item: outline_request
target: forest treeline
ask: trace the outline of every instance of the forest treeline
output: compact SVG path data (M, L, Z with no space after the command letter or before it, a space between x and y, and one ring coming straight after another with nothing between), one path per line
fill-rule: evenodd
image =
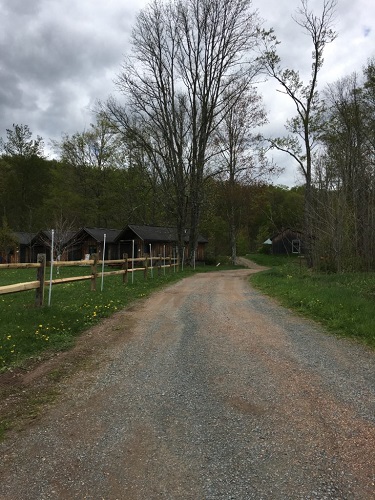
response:
M53 143L54 159L45 158L43 138L33 136L27 125L13 124L0 143L0 196L4 236L10 229L29 232L55 227L59 221L75 229L85 226L123 229L128 223L176 226L181 251L187 228L190 244L194 250L199 232L209 239L209 254L213 257L225 254L235 260L236 254L263 249L263 242L282 229L291 228L303 234L303 246L308 266L333 271L375 269L375 60L369 60L362 74L352 74L318 91L318 76L323 64L323 51L337 36L334 29L335 0L324 0L321 15L315 15L304 0L293 19L310 36L312 47L311 77L307 83L302 81L298 70L283 67L277 52L278 42L273 30L265 31L249 0L189 0L182 2L172 0L168 2L152 2L141 11L132 33L132 50L125 58L116 82L119 97L99 103L94 122L89 129L65 136ZM263 137L260 132L268 119L257 82L260 75L275 79L283 92L293 101L297 115L286 122L287 135L276 138ZM291 188L269 184L279 169L266 154L268 149L276 149L292 157L302 180L301 185Z
M43 229L60 227L63 222L65 228L97 227L121 229L130 224L175 226L174 214L168 211L170 200L156 178L151 175L144 164L131 161L128 150L111 129L102 122L91 125L91 130L65 137L58 146L60 158L51 160L45 157L42 138L33 139L28 126L16 125L7 132L7 140L2 142L6 150L0 158L0 189L1 211L5 215L8 228L14 231L36 232ZM237 246L240 253L258 250L265 239L285 226L301 227L303 188L290 188L258 182L250 183L239 181L229 193L226 179L208 178L205 183L205 201L199 231L209 239L208 255L212 257L220 255L230 255L229 215L233 199L235 203Z

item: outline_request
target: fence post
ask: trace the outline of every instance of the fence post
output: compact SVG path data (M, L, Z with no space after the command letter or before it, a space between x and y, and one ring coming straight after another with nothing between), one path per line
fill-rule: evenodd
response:
M122 266L122 268L125 272L123 275L123 283L126 284L128 283L128 255L129 254L125 253L123 255L124 262Z
M91 291L96 291L96 288L97 272L98 254L92 254L91 257L92 260L94 260L94 262L91 267L91 272L92 276L91 281Z
M44 290L45 276L46 258L46 254L38 254L37 257L37 262L40 263L40 267L37 268L37 280L38 280L40 284L39 288L36 289L35 304L38 308L39 307L43 306L44 300Z
M148 256L146 253L145 257L144 270L144 279L147 280L148 276Z
M159 278L161 274L162 264L162 257L160 253L158 256L158 276Z

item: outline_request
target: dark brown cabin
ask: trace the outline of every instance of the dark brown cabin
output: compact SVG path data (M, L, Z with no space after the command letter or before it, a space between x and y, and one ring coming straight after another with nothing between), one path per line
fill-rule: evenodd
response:
M303 233L300 231L287 228L273 235L270 239L272 243L272 254L303 254Z
M127 253L129 257L132 255L134 240L134 253L135 257L144 257L146 254L155 257L160 255L173 256L177 254L177 229L172 227L167 227L140 225L129 225L118 235L117 240L120 245L120 255ZM196 257L196 261L204 261L205 257L205 250L208 240L199 235ZM186 253L184 257L188 258L188 241L189 243L188 231L186 231L185 242Z
M32 257L32 241L35 236L35 233L21 232L12 232L17 242L16 248L12 248L8 253L4 252L0 253L0 263L24 263L33 262Z
M104 239L104 235L106 235L105 242L105 260L119 259L119 244L116 240L121 231L116 229L100 228L92 228L84 227L71 237L70 244L69 260L84 260L89 258L93 254L97 254L101 260L103 257Z

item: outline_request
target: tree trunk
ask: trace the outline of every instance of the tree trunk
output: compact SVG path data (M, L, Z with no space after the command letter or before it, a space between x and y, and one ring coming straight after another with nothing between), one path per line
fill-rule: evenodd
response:
M236 229L234 224L231 224L230 227L230 234L231 254L231 260L233 265L237 264L236 263L237 257L237 250L236 233Z

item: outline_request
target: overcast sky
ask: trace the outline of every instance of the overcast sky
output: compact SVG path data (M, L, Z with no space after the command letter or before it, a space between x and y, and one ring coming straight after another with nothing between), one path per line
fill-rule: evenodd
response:
M113 81L119 73L124 54L128 51L130 34L137 12L149 2L142 0L0 0L0 137L6 138L6 129L11 128L13 123L28 125L35 136L39 134L43 137L47 145L51 139L61 139L62 133L82 132L93 120L91 110L98 99L104 100L111 94L116 95ZM319 79L319 88L323 89L326 82L333 82L356 71L361 72L368 59L375 56L375 0L339 0L335 27L340 36L325 50L325 63ZM300 0L253 0L253 4L264 21L264 27L273 27L281 43L279 52L286 67L297 69L308 79L311 65L311 46L308 38L290 17L300 5ZM278 92L272 82L258 84L258 89L263 94L270 122L265 133L283 135L285 119L294 115L294 109L285 96ZM287 169L274 183L292 186L302 180L295 174L295 168L287 156L276 155L275 160ZM310 0L309 4L318 14L323 0Z

